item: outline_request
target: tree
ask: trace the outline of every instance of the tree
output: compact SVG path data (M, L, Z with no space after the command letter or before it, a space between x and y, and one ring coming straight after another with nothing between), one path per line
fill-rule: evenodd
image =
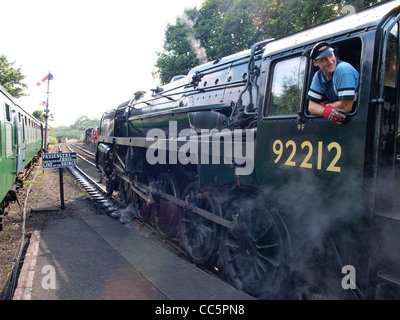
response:
M61 137L65 137L69 139L80 139L83 131L89 128L96 128L100 126L100 120L95 118L91 119L86 116L80 116L74 123L68 127L66 126L62 126L54 128L54 134L51 134L57 138Z
M32 115L37 119L42 122L45 122L45 114L42 110L38 109L38 110L33 111Z
M100 120L98 119L90 119L89 117L85 116L80 116L70 127L70 129L76 129L81 131L90 128L96 128L100 126Z
M157 69L155 73L159 75L161 82L164 84L170 81L172 77L181 74L186 74L190 69L199 64L217 59L249 48L253 44L259 41L270 38L278 38L316 25L348 13L343 8L347 5L353 6L356 10L377 4L384 1L376 0L205 0L200 9L186 9L181 17L177 18L175 25L170 24L166 27L163 51L158 53L158 58L156 64ZM207 59L201 59L203 55Z
M165 33L164 47L163 45L164 52L160 53L157 53L159 57L156 62L157 72L162 84L169 82L174 76L187 73L192 67L200 62L196 54L192 49L191 45L195 44L190 42L196 39L192 29L190 16L197 16L196 8L191 10L186 10L183 16L176 19L176 25L168 24Z
M12 67L15 63L15 62L10 63L4 55L0 55L0 84L15 98L19 98L26 95L23 91L27 88L26 84L22 83L22 80L26 77L22 73L21 68L16 69Z

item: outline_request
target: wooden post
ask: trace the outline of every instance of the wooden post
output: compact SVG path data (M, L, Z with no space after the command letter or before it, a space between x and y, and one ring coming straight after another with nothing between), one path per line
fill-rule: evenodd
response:
M64 200L64 196L63 179L63 168L59 168L59 175L60 189L60 193L61 209L64 210L65 208Z

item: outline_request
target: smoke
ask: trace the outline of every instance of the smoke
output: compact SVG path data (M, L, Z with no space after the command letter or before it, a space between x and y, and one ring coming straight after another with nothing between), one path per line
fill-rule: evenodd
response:
M109 215L115 219L119 219L120 222L128 227L133 227L132 222L135 217L135 209L133 201L131 201L127 207L116 211Z
M350 243L352 243L355 232L353 225L357 229L360 221L361 199L359 199L362 181L358 172L347 172L346 176L341 175L328 181L310 170L302 170L294 171L284 168L275 176L271 174L271 181L282 183L276 187L263 187L260 203L265 199L274 200L272 205L276 204L288 229L288 234L293 245L293 256L290 265L295 277L295 285L298 295L304 298L320 291L324 285L330 289L335 288L335 293L350 294L341 288L341 281L344 276L340 272L345 265L353 265L361 275L361 267L353 260L348 259L347 251L351 249ZM333 274L323 272L324 268L335 270ZM287 177L286 181L282 181L282 177ZM336 249L341 259L335 254ZM367 264L364 260L362 264Z
M194 25L195 23L188 17L186 13L184 13L181 17L183 24L187 26L189 30L189 34L187 36L187 40L188 40L192 50L196 55L201 65L208 61L207 57L206 50L205 48L201 46L201 44L200 40L195 38L194 31Z

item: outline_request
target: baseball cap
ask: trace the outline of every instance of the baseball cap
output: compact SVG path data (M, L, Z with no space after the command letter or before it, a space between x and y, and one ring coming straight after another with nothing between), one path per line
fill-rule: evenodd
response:
M311 54L311 58L314 60L323 58L334 52L334 50L330 45L329 43L325 42L320 42L316 44L312 50Z

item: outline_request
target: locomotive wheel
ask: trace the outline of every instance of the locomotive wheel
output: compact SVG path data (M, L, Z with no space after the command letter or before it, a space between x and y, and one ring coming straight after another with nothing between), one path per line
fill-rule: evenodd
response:
M142 199L139 195L135 194L135 203L136 215L137 219L141 222L143 222L149 219L155 211L156 209L154 204L149 204L146 200ZM147 176L141 181L146 184L148 184L149 180Z
M178 225L180 214L180 210L178 206L164 199L160 199L156 206L157 210L155 212L154 218L156 227L158 231L163 237L168 238L176 238L178 231ZM157 187L163 192L176 197L180 197L178 185L174 177L169 173L163 173L157 178L156 183Z
M113 193L115 186L115 180L114 180L110 178L109 177L106 181L106 194L107 196L111 196Z
M258 202L254 199L246 202L242 201L237 201L233 202L226 212L225 218L237 222L236 226L233 231L225 228L223 230L220 248L223 264L232 281L238 288L251 295L257 298L270 298L276 297L283 293L285 289L285 285L289 279L287 268L288 261L291 255L291 249L289 237L284 224L276 209L269 209Z
M125 207L128 206L129 202L132 201L133 197L133 192L130 187L129 183L121 179L120 181L119 192L119 196L121 201Z
M182 221L179 226L181 231L182 243L184 247L195 263L202 264L209 260L209 259L215 250L217 241L217 224L195 213L191 212L190 209L184 210ZM212 197L205 195L199 196L198 182L193 182L187 186L183 194L182 199L189 202L189 204L211 212L221 217L221 211L219 206L213 201Z
M146 200L141 199L138 195L137 197L137 202L135 207L136 209L136 216L139 221L143 222L150 218L152 215L156 210L156 208L154 204L148 204Z

